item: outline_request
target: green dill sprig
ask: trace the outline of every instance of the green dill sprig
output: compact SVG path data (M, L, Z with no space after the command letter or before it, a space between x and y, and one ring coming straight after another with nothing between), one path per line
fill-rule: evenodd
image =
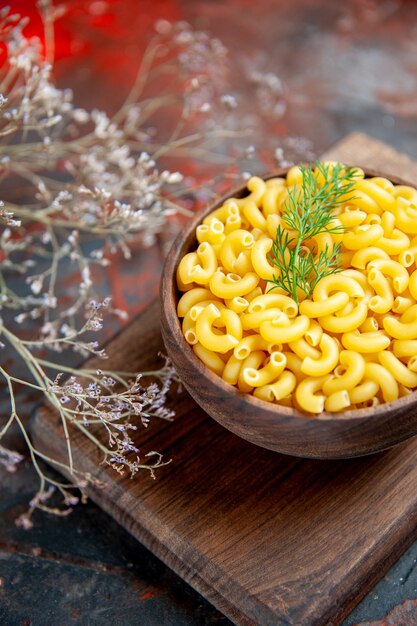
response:
M343 228L338 224L331 225L335 218L334 211L341 204L352 199L349 194L354 184L356 172L353 168L346 169L341 163L333 165L315 162L316 171L311 167L300 166L302 176L301 185L293 189L289 189L282 216L282 223L298 235L294 238L282 225L278 225L270 256L271 263L279 270L272 280L274 286L270 289L283 288L297 303L300 289L308 297L312 294L314 287L324 276L341 271L340 263L341 247L340 242L331 248L327 246L317 254L314 248L311 250L304 245L308 240L322 233L339 234L343 232Z

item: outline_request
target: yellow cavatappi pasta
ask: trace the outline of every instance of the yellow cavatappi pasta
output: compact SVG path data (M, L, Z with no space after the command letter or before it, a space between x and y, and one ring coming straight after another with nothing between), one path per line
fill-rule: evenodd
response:
M242 365L242 361L238 359L233 353L227 361L225 365L222 373L222 377L224 381L232 385L236 385L238 381Z
M273 259L273 246L279 224L287 236L292 247L299 236L282 218L291 191L302 195L302 171L297 165L289 170L286 177L264 180L253 176L248 182L248 196L240 198L231 198L204 218L196 230L197 246L182 257L177 270L177 286L181 294L177 308L186 340L198 358L212 371L243 393L250 393L261 400L293 407L311 414L333 413L391 402L417 388L417 189L402 185L395 185L383 177L366 178L357 167L351 193L334 212L333 229L313 236L303 243L303 254L331 251L340 243L342 270L320 278L308 298L300 291L297 302L282 288L273 288L273 280L279 270ZM315 169L314 176L320 181L321 171Z
M225 274L219 270L213 273L209 281L209 286L213 294L221 298L228 299L236 297L243 297L254 289L258 285L260 278L258 275L253 272L248 272L242 278L239 274L231 273Z
M324 406L326 398L322 390L323 384L328 380L328 376L321 376L319 377L307 377L298 384L296 388L295 394L297 402L301 408L308 412L316 413L320 413L324 410Z
M221 377L225 367L225 363L217 353L207 349L199 343L192 346L193 351L200 360L212 371Z
M298 310L296 303L288 296L277 293L267 293L255 297L250 303L248 308L248 312L251 313L275 307L278 308L290 318L296 317Z
M222 243L219 254L219 258L222 266L230 272L234 272L242 275L252 270L250 258L250 250L253 246L255 242L254 238L252 234L243 229L236 229L227 235Z
M298 340L292 341L288 343L288 347L301 359L305 359L306 357L310 357L317 360L320 356L320 351L316 348L310 345L308 341L304 338L299 338ZM301 370L301 366L300 364L300 372ZM311 322L310 327L311 329Z
M343 410L349 407L351 403L350 397L347 390L343 389L335 392L327 396L325 400L324 407L325 410L331 412L338 412Z
M321 353L318 358L313 358L307 355L304 359L301 368L302 372L310 376L320 376L331 373L339 362L339 350L335 339L323 332L319 345Z
M268 259L268 255L270 252L274 241L268 237L266 237L256 241L251 251L251 261L254 271L262 278L266 280L271 280L276 270Z
M257 334L253 334L245 336L234 349L234 354L237 359L242 360L246 358L252 352L258 350L262 350L266 352L271 353L275 347L276 351L281 348L281 344L275 344L268 341L263 338Z
M209 299L216 300L217 298L212 294L210 290L205 288L198 287L185 292L180 299L177 306L177 313L179 317L184 317L189 310L196 304L202 301L209 300Z
M383 250L375 246L370 246L365 248L360 249L355 252L351 260L351 265L355 268L364 270L369 262L378 259L390 259L389 255Z
M225 303L227 307L237 313L241 313L245 311L248 307L250 302L246 299L240 296L233 297L235 298L225 300Z
M195 326L195 334L199 343L209 350L215 352L224 353L233 348L239 343L239 338L232 332L237 330L240 323L240 332L236 334L241 336L241 326L239 317L235 314L235 318L229 316L226 319L224 315L225 311L218 308L215 304L211 303L201 311L197 318ZM226 334L218 334L214 332L213 327L214 321L223 318L226 328ZM229 314L234 312L228 311Z
M366 332L360 332L357 328L356 330L345 333L341 336L341 341L344 347L348 350L355 351L360 354L365 353L374 353L380 350L385 350L390 345L391 341L389 337L384 332L379 330Z
M310 325L305 335L305 340L310 346L314 347L319 345L321 339L323 334L323 329L317 321L313 319L310 321Z
M294 391L297 381L296 377L290 370L284 370L273 383L263 386L255 388L252 394L257 398L271 402L285 399Z
M339 354L339 366L333 370L335 375L324 383L323 390L326 395L329 395L339 391L346 390L349 392L358 386L362 380L365 372L365 367L366 363L362 355L357 352L349 350L342 350Z
M243 368L242 372L243 380L248 384L254 387L260 387L272 383L283 371L286 364L286 356L281 352L273 352L261 369L249 368Z
M414 204L410 206L410 202L401 196L397 196L394 208L392 209L395 217L395 221L400 230L407 234L417 234L417 210L416 199L413 200Z
M391 282L378 269L371 267L368 272L368 282L375 291L376 295L372 296L368 302L368 306L373 312L381 314L389 312L392 308L394 300L393 288Z
M239 390L243 392L248 393L254 389L253 385L249 384L245 381L243 376L246 369L258 369L262 365L265 360L265 353L261 350L257 350L252 352L244 359L240 369L237 385Z
M282 312L280 316L277 315L274 319L261 322L259 329L261 336L269 341L277 343L288 343L303 337L311 322L307 316L301 315L294 319L290 319Z
M199 243L203 243L205 241L213 245L220 244L222 243L226 236L224 232L225 228L224 224L218 219L214 218L209 224L204 224L197 226L196 232L196 236Z

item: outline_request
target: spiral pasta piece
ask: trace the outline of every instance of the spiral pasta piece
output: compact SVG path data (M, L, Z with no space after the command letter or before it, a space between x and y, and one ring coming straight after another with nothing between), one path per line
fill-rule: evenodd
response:
M306 374L312 376L321 376L330 373L337 365L339 358L339 350L335 339L323 332L319 345L321 352L321 354L318 359L308 356L304 359L301 367L301 371Z
M353 388L357 387L362 380L365 372L365 360L360 353L350 350L341 350L339 358L340 364L346 367L345 368L342 374L336 377L332 377L323 384L323 390L327 396L328 395L344 390L348 390L350 392Z
M217 308L215 304L209 304L200 314L197 319L195 329L195 333L199 342L206 348L215 352L224 353L233 348L239 343L239 338L232 334L230 319L226 320L226 333L219 335L214 332L213 327L214 321L222 317L224 313ZM239 324L235 322L233 329Z

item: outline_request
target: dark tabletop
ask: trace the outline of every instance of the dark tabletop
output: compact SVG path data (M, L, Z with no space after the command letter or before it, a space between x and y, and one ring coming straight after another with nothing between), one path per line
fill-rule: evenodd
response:
M125 98L151 26L156 19L185 19L199 29L207 29L220 38L239 63L239 72L274 72L282 82L282 95L279 113L268 120L268 130L262 149L269 150L281 145L294 149L293 137L304 139L295 146L318 154L349 132L361 130L417 158L417 3L410 0L352 0L341 2L329 0L227 0L110 0L86 2L74 0L66 4L71 8L59 32L56 73L59 86L72 86L77 104L89 108L98 107L113 113ZM100 625L137 626L226 624L231 623L92 503L77 507L66 519L37 513L33 530L24 531L13 524L36 489L35 476L29 465L25 465L13 476L0 471L0 626ZM417 623L417 543L411 547L343 624L410 626ZM113 293L115 306L128 310L131 316L143 309L156 295L162 258L157 247L136 254L132 261L116 262L107 276L102 293ZM244 110L251 111L251 90L237 85ZM22 0L12 3L23 13L29 11L31 2ZM28 398L27 415L35 407Z

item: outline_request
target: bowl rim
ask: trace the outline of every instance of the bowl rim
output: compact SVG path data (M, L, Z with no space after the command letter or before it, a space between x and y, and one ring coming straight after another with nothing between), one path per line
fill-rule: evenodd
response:
M379 417L386 418L389 413L396 413L400 407L403 408L417 404L417 389L391 402L385 402L374 407L347 410L335 413L323 411L319 414L305 413L297 409L258 399L252 395L240 391L234 386L226 382L219 376L210 370L194 353L191 347L186 341L182 332L180 320L177 314L177 305L180 293L176 285L176 270L181 259L197 241L196 236L196 228L208 214L221 206L225 201L234 197L240 197L247 189L247 183L243 183L233 188L214 202L204 207L195 213L191 220L187 222L181 232L175 239L165 260L160 288L160 298L168 326L179 348L194 368L223 394L228 394L246 402L255 409L266 411L277 417L313 421L317 420L338 422L357 421L372 418L373 423ZM397 185L405 185L417 188L415 184L397 176L389 175L378 169L346 164L346 167L359 167L365 172L365 178L376 177L383 177ZM271 173L260 176L265 181L272 178L285 176L292 166L278 168ZM307 166L313 163L305 162L301 164Z

